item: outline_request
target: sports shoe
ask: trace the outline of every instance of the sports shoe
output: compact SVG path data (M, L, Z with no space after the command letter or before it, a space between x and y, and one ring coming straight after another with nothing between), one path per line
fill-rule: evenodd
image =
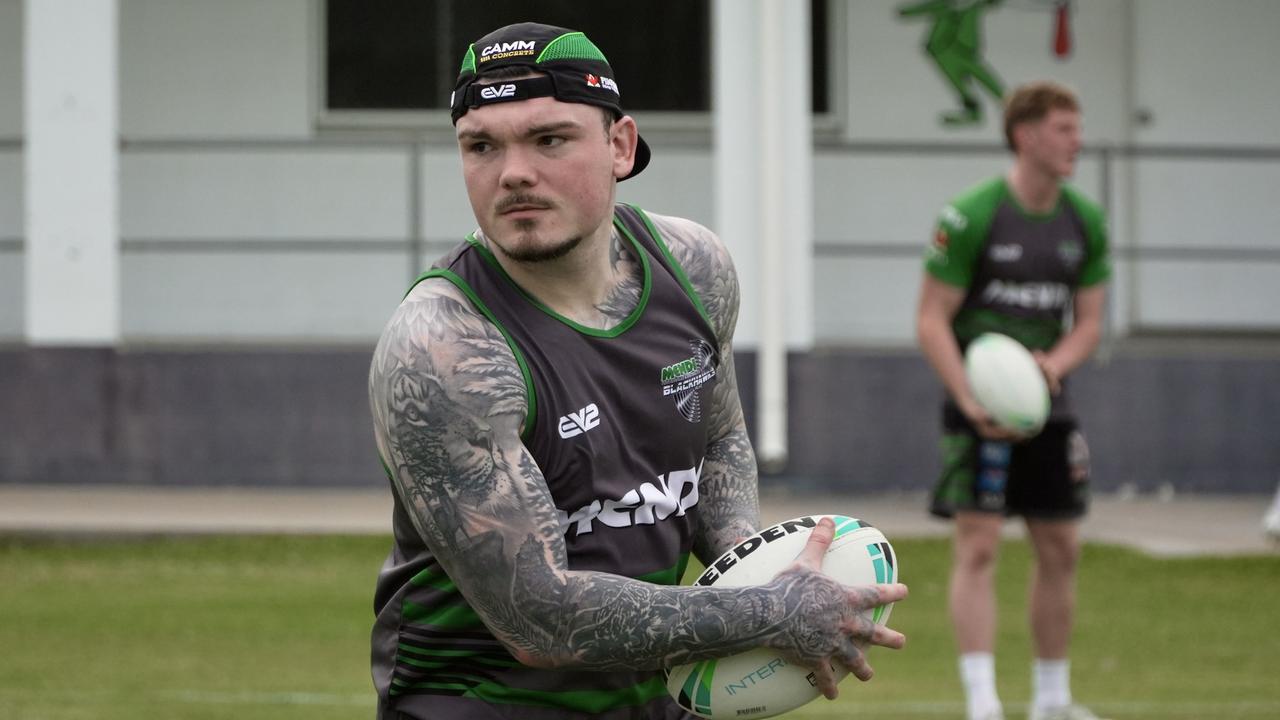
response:
M1028 715L1028 720L1104 720L1082 705L1073 704L1055 708L1043 709L1032 707Z
M1001 710L996 710L971 719L974 720L1005 720L1005 716Z

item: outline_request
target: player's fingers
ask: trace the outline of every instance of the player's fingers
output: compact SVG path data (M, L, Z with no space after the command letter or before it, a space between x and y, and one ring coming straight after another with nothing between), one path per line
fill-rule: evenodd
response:
M845 628L846 632L859 647L870 645L882 646L891 649L900 649L905 646L906 638L902 633L871 621L865 614L857 614Z
M838 680L834 671L828 662L825 659L820 661L814 669L814 676L816 687L827 699L832 700L838 696Z
M900 649L905 646L906 638L902 633L884 626L876 625L870 636L870 642L875 645L893 649Z
M865 653L853 641L848 641L842 649L836 656L837 661L846 668L861 681L868 681L873 677L874 671L867 661Z
M908 586L902 583L885 583L870 585L852 586L848 588L851 602L857 610L869 610L886 604L893 603L906 599L909 593Z
M811 570L820 571L823 559L834 537L834 521L828 517L823 517L810 534L807 543L796 558L796 563Z

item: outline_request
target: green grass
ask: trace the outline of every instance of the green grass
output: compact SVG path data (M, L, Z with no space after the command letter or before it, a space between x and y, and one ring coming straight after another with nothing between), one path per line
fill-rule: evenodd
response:
M373 582L390 540L385 537L205 537L132 540L59 541L0 537L0 717L28 720L134 720L154 718L312 719L372 717L374 700L367 670ZM1083 562L1078 628L1073 653L1073 685L1076 696L1120 718L1280 717L1280 640L1280 557L1159 560L1113 547L1087 546ZM891 625L909 635L908 649L872 651L877 677L868 684L847 680L837 703L815 702L792 715L797 718L863 717L924 718L960 717L960 691L945 604L948 544L941 540L895 542L911 597L894 609ZM1029 550L1023 542L1005 545L999 575L1001 618L997 669L1010 717L1018 717L1029 694L1030 651L1024 617Z

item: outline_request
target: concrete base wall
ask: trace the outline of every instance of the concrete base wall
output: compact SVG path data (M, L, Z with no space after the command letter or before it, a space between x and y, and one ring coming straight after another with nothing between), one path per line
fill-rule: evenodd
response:
M14 348L0 351L0 483L359 487L385 483L374 449L366 391L369 350L157 350L135 351ZM1280 352L1170 352L1120 347L1105 365L1091 363L1076 374L1073 388L1093 457L1095 487L1105 491L1128 483L1143 491L1166 485L1187 492L1272 492L1280 474ZM790 368L790 458L782 473L761 483L827 491L921 490L930 487L936 474L940 385L916 351L830 348L792 356ZM754 355L743 352L737 360L748 423L754 424Z

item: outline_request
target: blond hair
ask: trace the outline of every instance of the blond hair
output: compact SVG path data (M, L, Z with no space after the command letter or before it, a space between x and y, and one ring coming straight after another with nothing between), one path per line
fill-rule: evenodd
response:
M1059 109L1080 112L1080 105L1075 93L1064 85L1051 81L1038 81L1021 85L1008 95L1005 101L1004 120L1004 131L1007 148L1016 153L1017 149L1014 139L1014 130L1018 125L1040 121L1053 109Z

